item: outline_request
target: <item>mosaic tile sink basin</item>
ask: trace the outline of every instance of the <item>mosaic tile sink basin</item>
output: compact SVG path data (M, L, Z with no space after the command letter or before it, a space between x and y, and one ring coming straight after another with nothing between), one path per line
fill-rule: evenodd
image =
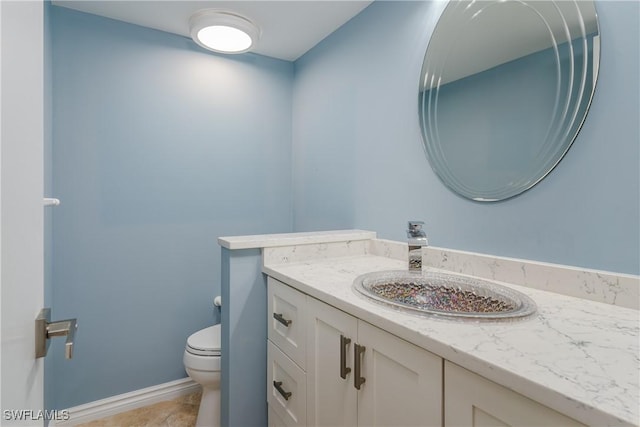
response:
M536 306L533 300L518 291L485 280L449 273L439 273L431 272L413 273L406 271L385 271L365 274L356 278L353 285L355 291L376 302L388 305L399 310L422 315L433 315L456 319L487 320L502 320L523 318L536 313Z

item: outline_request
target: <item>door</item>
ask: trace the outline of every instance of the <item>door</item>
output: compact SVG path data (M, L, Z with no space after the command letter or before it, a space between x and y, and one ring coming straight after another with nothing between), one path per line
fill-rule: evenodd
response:
M358 394L358 426L414 426L437 427L442 426L442 384L443 362L441 358L427 351L367 323L359 319L358 324L358 344L365 348L362 357L362 376L366 379Z
M39 1L1 1L0 2L0 248L0 320L1 325L0 400L2 408L0 425L43 426L43 396L43 359L35 359L35 319L43 305L43 76L43 3Z
M447 361L445 364L444 411L445 426L456 427L507 427L518 426L553 427L557 426L570 427L579 427L584 425L530 399L452 363Z
M357 319L339 310L312 298L307 298L307 404L307 426L357 426L357 391L353 385L353 348L357 340Z

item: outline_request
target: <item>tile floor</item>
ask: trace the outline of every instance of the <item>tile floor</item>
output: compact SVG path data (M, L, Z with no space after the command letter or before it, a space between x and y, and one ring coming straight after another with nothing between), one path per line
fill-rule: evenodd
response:
M162 402L148 406L121 413L113 416L78 425L75 427L191 427L195 426L201 394L201 392L197 392L171 400Z

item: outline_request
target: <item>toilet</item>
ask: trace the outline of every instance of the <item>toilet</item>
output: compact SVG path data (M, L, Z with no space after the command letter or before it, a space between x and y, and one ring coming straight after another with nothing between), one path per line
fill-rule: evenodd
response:
M202 386L202 396L196 423L196 427L220 427L220 393L221 343L221 326L219 324L196 332L188 337L183 358L185 369L190 378Z

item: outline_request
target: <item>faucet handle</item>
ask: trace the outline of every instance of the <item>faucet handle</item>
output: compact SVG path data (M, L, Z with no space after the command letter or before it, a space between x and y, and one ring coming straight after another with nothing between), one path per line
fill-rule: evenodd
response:
M422 229L423 224L424 226L424 221L408 221L408 226L407 233L408 237L414 237L425 236L425 232Z
M424 225L424 221L408 221L408 228L411 229L418 229L418 230L422 228L422 225Z

